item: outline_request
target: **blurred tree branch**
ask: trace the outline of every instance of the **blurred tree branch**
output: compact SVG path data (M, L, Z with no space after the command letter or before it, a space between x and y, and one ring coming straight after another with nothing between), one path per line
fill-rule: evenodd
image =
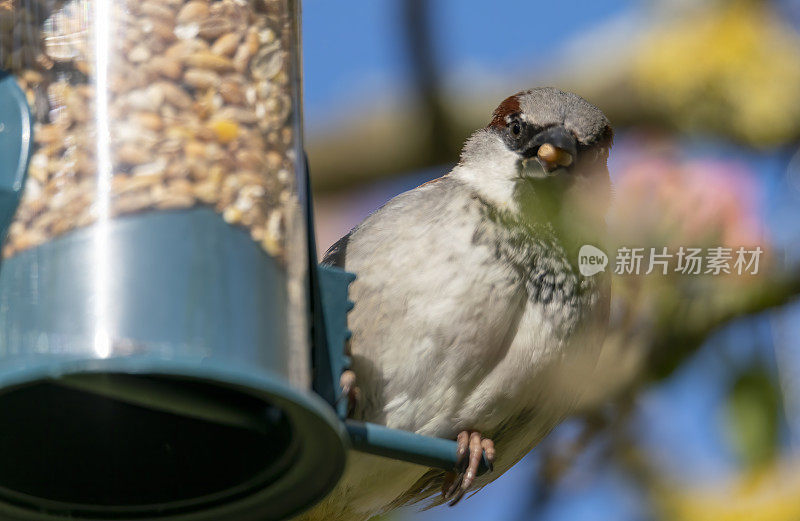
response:
M410 171L455 163L462 143L471 132L488 124L491 111L502 97L524 86L555 85L577 92L602 108L617 129L633 125L658 127L669 131L710 133L755 148L772 148L796 141L800 135L798 94L800 86L800 38L782 17L773 2L729 1L691 8L681 16L663 16L655 3L648 13L649 23L642 23L621 48L607 48L599 36L597 45L587 50L583 45L580 63L574 56L562 56L562 68L542 77L508 79L508 92L469 93L470 99L457 99L457 94L443 89L441 64L432 37L434 27L428 0L398 0L413 92L406 99L396 100L402 89L389 93L398 105L369 107L336 125L335 131L310 137L307 146L312 163L315 189L321 192L342 189ZM685 58L702 55L702 60Z
M790 272L776 278L762 281L758 286L736 293L732 291L721 299L717 298L705 298L701 300L677 302L673 310L661 316L655 332L653 345L649 348L650 354L646 365L649 369L646 379L662 379L668 376L689 356L694 353L709 336L725 324L737 318L757 314L789 303L800 297L800 269L796 268ZM701 306L704 310L699 313Z
M466 125L459 125L452 119L442 86L441 72L432 35L434 29L430 2L426 0L398 0L404 45L408 61L408 74L411 79L411 94L401 105L360 114L345 123L344 127L315 139L309 139L307 147L312 164L312 172L315 190L324 192L341 189L397 174L455 162L464 139L470 131Z
M443 98L440 69L438 62L436 49L432 40L433 24L430 2L426 0L402 0L404 30L409 62L409 72L413 80L415 101L419 106L424 116L418 122L426 139L423 142L423 148L420 152L421 160L434 164L452 160L452 154L457 153L457 149L453 150L453 144L450 138L452 125Z

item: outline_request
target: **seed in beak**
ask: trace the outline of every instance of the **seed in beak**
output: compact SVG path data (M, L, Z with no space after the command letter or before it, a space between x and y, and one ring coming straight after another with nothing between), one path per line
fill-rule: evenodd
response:
M571 165L573 161L572 155L564 149L558 148L548 142L539 147L537 154L541 160L551 164L567 167Z

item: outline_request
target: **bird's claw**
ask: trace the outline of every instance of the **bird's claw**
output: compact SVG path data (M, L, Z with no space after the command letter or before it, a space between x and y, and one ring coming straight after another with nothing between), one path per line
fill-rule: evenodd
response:
M453 506L458 503L473 484L482 458L485 455L490 471L492 471L495 458L495 450L493 441L487 438L483 438L478 431L462 431L457 438L457 463L455 471L446 474L442 490L443 498L449 502L449 506Z
M348 369L342 372L340 379L341 394L339 399L347 399L347 416L350 417L355 410L360 394L360 390L356 385L356 376L354 371Z

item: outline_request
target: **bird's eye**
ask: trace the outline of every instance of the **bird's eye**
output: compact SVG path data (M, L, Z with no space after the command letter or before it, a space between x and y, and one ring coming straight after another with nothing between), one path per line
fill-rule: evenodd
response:
M521 132L521 126L519 122L516 121L512 124L511 131L514 136L519 136Z

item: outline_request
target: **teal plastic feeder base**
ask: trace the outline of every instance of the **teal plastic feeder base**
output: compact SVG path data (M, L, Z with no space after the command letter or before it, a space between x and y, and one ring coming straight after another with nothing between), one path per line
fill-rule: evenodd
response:
M281 382L280 378L175 361L168 363L127 361L64 362L61 366L70 376L58 380L44 376L54 365L38 374L5 375L2 386L13 376L29 381L4 393L0 399L0 416L5 427L0 440L0 518L4 520L149 519L208 521L224 519L247 521L284 519L321 499L338 481L345 459L345 437L338 422L327 406ZM147 395L158 396L158 401L148 402Z
M107 520L130 519L204 521L264 521L284 519L319 501L338 481L344 466L348 444L346 430L332 408L315 393L288 384L285 277L283 269L251 240L245 231L232 228L210 209L132 215L112 221L108 236L114 274L107 287L110 296L106 320L110 339L124 339L98 351L91 312L97 293L93 284L92 227L77 231L7 260L0 273L0 520Z

